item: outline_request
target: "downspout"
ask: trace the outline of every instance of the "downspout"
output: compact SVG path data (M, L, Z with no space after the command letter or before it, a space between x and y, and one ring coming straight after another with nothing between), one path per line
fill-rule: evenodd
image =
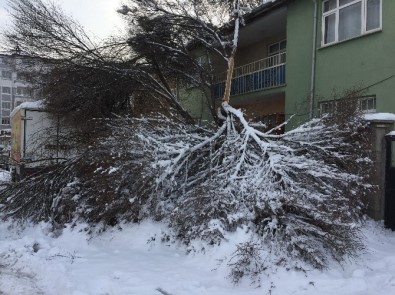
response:
M316 63L317 37L317 33L318 11L318 7L317 0L313 0L314 4L314 9L313 40L312 52L311 71L310 92L309 118L312 119L314 115L315 92L315 81Z

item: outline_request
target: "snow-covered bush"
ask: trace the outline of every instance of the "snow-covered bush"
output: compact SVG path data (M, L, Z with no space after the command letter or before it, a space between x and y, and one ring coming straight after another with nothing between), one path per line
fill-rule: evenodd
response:
M122 221L137 222L147 217L168 223L169 227L163 238L168 241L179 241L193 249L193 240L202 240L209 245L220 245L227 233L243 227L251 234L251 241L238 246L229 264L232 278L236 282L244 276L255 276L266 269L266 263L301 268L307 265L322 269L332 257L340 262L346 257L356 255L362 247L359 227L364 205L362 201L373 188L367 181L371 165L367 125L358 115L336 122L336 117L315 119L282 135L276 135L276 129L264 132L250 126L241 112L225 104L226 117L222 126L212 130L184 124L164 117L135 118L114 120L110 126L110 137L104 137L76 158L48 172L15 184L10 184L1 191L2 211L8 216L37 220L50 219L57 223L69 222L80 219L95 224L114 225Z

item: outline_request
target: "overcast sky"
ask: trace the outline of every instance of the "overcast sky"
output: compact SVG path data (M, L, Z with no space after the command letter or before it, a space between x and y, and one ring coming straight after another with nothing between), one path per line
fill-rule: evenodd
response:
M116 9L125 1L119 0L53 0L54 2L59 3L67 14L71 14L73 18L83 25L87 32L91 33L100 38L104 38L115 32L123 28L123 22L116 12ZM7 0L0 0L0 32L9 24L10 20L7 11Z

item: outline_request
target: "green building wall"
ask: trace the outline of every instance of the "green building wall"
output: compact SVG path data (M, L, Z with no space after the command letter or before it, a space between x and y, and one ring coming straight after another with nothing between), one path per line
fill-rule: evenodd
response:
M313 39L313 30L314 6L312 1L301 0L303 1L291 1L288 6L287 11L287 53L286 76L286 95L285 106L286 120L293 114L294 116L287 129L294 127L309 118L309 104L310 88Z
M208 96L200 89L195 87L178 86L178 97L181 104L191 115L196 121L196 123L205 125L213 122L213 117L210 109L211 97L210 91L206 89Z
M395 25L394 21L395 17L395 1L391 0L382 0L382 10L383 14L382 21L382 30L377 32L364 35L345 41L325 47L321 47L322 29L321 31L322 19L320 14L318 27L319 31L317 43L316 85L317 111L319 99L329 99L333 93L341 93L351 88L366 89L366 95L376 95L376 106L377 112L395 112ZM322 8L320 4L319 13L321 14Z
M363 95L376 95L376 112L395 112L395 27L394 23L395 15L395 1L389 0L382 0L382 30L331 45L327 46L321 46L322 32L322 0L317 0L318 6L317 23L316 58L313 115L319 116L319 102L332 99L350 89L365 89ZM287 49L286 100L285 107L287 116L293 114L297 115L288 128L293 127L309 118L312 54L314 15L314 1L297 0L289 2L287 21Z

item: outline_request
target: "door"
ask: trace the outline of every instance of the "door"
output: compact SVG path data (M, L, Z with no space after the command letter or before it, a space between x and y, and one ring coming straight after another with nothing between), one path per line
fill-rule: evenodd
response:
M386 160L386 169L385 190L385 201L384 220L385 226L395 231L395 135L391 135L386 137L386 145L387 149Z

